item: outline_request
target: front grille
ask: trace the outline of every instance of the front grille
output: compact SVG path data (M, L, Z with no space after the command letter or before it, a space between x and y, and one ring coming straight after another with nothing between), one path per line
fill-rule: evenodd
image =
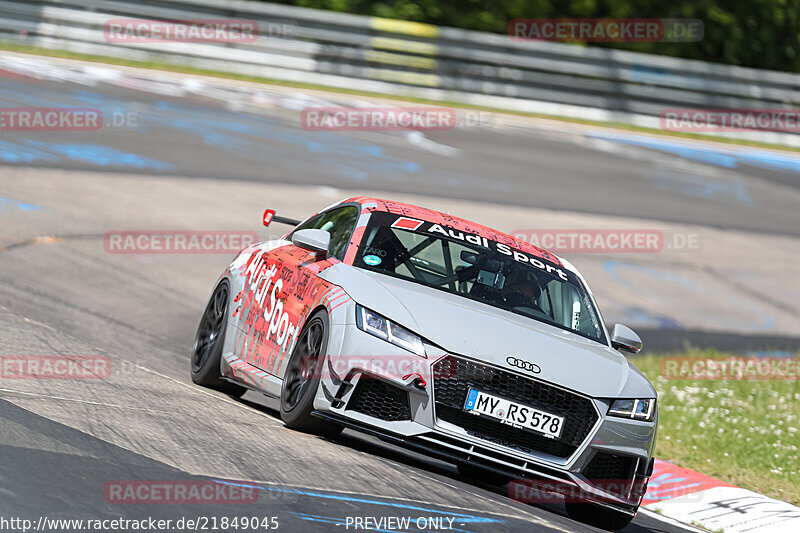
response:
M347 406L347 410L353 410L377 418L388 421L395 421L410 420L410 411L408 393L371 374L364 374L359 381Z
M487 467L511 473L516 477L521 478L537 477L538 473L548 477L568 481L571 477L564 471L531 463L525 460L511 457L506 454L497 452L490 448L472 444L437 433L431 433L411 437L411 442L416 443L420 442L431 450L449 455L451 459L457 459L459 463L469 463L474 465Z
M447 356L434 363L434 392L436 415L438 419L454 424L479 437L523 451L536 451L564 458L570 456L585 440L598 419L597 412L589 399L539 381L459 357ZM531 432L467 413L463 408L469 387L565 417L565 424L560 439L556 440Z
M590 462L582 474L589 480L627 480L632 478L635 461L635 457L617 455L604 452L598 452Z

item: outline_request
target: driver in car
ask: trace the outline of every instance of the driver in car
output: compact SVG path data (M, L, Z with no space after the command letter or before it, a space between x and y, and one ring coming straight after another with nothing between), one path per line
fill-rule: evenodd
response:
M537 277L534 272L526 271L521 268L514 268L506 279L505 283L500 292L501 298L509 308L522 307L531 308L544 314L544 312L537 303L537 301L541 294L542 290Z

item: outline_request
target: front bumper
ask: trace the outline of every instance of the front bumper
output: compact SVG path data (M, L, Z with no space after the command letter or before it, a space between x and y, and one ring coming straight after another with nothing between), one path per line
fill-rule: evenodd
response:
M353 429L371 434L389 442L457 464L469 464L516 479L517 489L508 488L512 497L519 493L518 486L534 480L544 481L557 492L580 495L582 499L629 513L635 512L645 491L652 469L652 458L657 422L645 422L606 416L609 405L605 401L588 397L510 370L430 347L428 359L421 358L353 328L334 328L330 346L334 349L326 362L315 404L315 414ZM498 423L484 423L482 419L461 411L468 386L503 396L567 417L573 426L566 427L558 441Z

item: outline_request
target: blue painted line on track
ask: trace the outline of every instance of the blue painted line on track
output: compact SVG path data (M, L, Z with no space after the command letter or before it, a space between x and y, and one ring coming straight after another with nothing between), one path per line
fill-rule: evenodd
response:
M689 144L651 137L627 135L617 135L596 132L586 135L590 138L653 149L681 156L687 159L707 163L726 168L736 168L743 164L774 170L795 173L800 173L800 158L788 154L750 149L727 149L699 143Z
M263 486L244 483L239 483L223 480L213 480L217 483L236 486L249 487L254 487L264 491L298 495L316 498L334 500L355 503L362 503L405 510L414 511L457 517L461 523L500 523L504 522L503 520L426 507L404 503L384 501L376 499L367 498L362 496L355 496L335 494L329 494L312 490L283 487Z
M33 163L37 161L54 162L58 161L59 157L48 152L19 144L7 141L0 140L0 161L11 163Z
M11 198L5 197L0 197L0 210L3 210L6 206L10 206L15 208L21 211L37 211L46 209L42 206L37 204L21 202L17 200Z
M175 169L173 164L161 161L136 154L97 144L63 143L28 140L24 144L40 149L56 153L72 160L105 167L113 166L120 167L130 167L140 169L148 169L160 171L166 171Z
M172 129L199 140L207 145L236 156L269 162L284 155L286 145L297 146L314 156L296 161L282 161L283 165L317 171L321 168L330 173L360 183L383 181L401 183L412 175L424 174L430 183L456 189L469 185L491 190L510 190L510 185L482 177L450 172L435 165L423 165L417 161L388 153L384 146L338 132L306 131L284 120L194 104L188 101L150 100L136 103L81 87L71 91L62 89L57 91L43 87L31 92L26 85L14 86L0 87L0 102L13 102L15 106L76 106L97 108L103 113L105 127L114 133L118 115L127 119L129 112L135 116L135 124L119 124L130 132L146 134L158 128ZM9 145L0 148L0 162L19 163L58 162L66 158L96 166L111 166L105 162L115 158L124 166L157 170L171 170L179 166L147 158L144 154L124 155L99 152L96 147L104 142L101 134L93 138L93 145L80 149L76 143L46 152L33 150L30 146L24 147Z

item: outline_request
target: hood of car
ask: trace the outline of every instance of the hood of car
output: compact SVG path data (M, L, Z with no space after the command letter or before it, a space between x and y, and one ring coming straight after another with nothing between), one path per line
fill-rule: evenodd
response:
M559 328L450 293L405 280L344 265L336 265L322 276L342 286L354 301L383 315L451 353L485 361L516 372L557 384L594 397L642 397L654 394L652 386L628 361L623 355L607 346Z

